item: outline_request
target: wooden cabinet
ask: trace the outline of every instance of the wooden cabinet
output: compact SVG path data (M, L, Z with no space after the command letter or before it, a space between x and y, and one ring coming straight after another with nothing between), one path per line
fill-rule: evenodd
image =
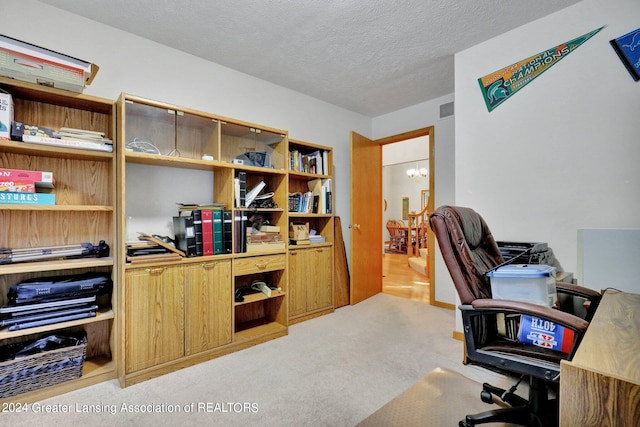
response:
M300 194L304 200L305 194L313 200L311 206L305 209L294 203L289 205L288 224L308 224L312 235L321 236L320 242L312 240L308 245L289 245L288 265L289 277L289 323L295 323L334 311L334 280L333 275L334 253L334 214L332 148L297 140L289 139L289 168L288 179L289 187L288 191L292 201Z
M318 248L299 249L289 250L289 317L292 322L301 317L310 318L333 311L333 252L331 247L316 247Z
M0 345L19 343L36 339L46 335L70 333L82 330L87 334L87 355L81 378L43 388L10 398L21 402L39 400L66 391L114 378L116 374L116 358L119 335L116 326L116 303L119 293L116 228L116 153L2 140L0 144L0 168L53 172L56 187L50 191L57 197L54 205L16 204L0 204L0 248L11 250L68 246L76 247L84 243L96 245L103 239L111 248L110 257L89 257L46 259L30 262L3 262L0 266L0 305L7 304L7 292L11 286L28 279L89 273L102 273L111 277L115 283L110 297L102 302L96 317L14 331L0 329ZM15 121L57 130L63 126L103 132L111 139L115 139L115 107L112 101L0 77L0 89L12 94Z
M128 269L125 276L126 289L125 294L126 319L125 342L126 373L136 371L176 359L184 355L184 276L182 266L171 265Z
M231 342L231 289L230 285L231 261L227 259L180 264L162 265L127 269L125 277L126 288L125 297L126 316L125 347L126 373L131 373L215 348Z

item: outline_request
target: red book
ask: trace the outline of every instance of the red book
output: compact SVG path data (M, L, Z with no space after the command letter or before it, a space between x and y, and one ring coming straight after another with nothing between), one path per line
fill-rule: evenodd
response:
M55 180L52 172L34 171L30 170L12 169L0 168L0 181L5 182L9 181L18 182L25 182L30 181L35 183L35 186L45 188L54 188Z
M201 212L202 219L203 251L204 256L210 255L214 255L213 228L213 219L212 210L202 209Z

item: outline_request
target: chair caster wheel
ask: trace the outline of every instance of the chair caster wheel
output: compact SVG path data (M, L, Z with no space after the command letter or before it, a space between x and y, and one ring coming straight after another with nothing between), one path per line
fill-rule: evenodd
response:
M465 422L465 421L460 421L459 423L459 427L472 427Z
M489 391L483 390L482 392L481 390L480 396L482 401L489 404L493 403L493 399L492 395Z

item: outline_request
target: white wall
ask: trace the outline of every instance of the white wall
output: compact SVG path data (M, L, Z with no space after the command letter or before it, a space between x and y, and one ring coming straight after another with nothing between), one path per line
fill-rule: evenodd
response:
M434 145L434 170L429 172L434 173L434 207L446 204L454 204L455 196L455 170L454 159L455 153L454 124L458 117L451 116L440 120L440 105L453 101L454 95L450 94L439 98L377 117L373 119L373 138L378 139L429 126L434 126L434 131L432 136ZM436 280L435 293L436 301L455 305L456 293L446 267L443 262L436 244L435 263Z
M289 131L289 137L333 147L336 196L336 214L341 216L348 253L349 249L349 235L348 230L350 190L349 181L350 160L349 145L351 129L368 137L371 133L371 119L307 96L138 37L33 0L2 0L2 34L54 50L95 63L101 68L93 82L83 93L115 100L123 92Z
M456 54L455 64L456 146L456 178L455 199L457 204L472 207L486 219L495 237L503 240L548 242L565 271L577 272L577 235L580 228L637 228L640 224L640 166L640 82L634 82L610 46L608 41L640 27L640 2L636 0L585 0L571 7ZM487 112L477 79L511 64L580 36L604 25L604 29L494 110ZM598 289L607 285L586 284Z

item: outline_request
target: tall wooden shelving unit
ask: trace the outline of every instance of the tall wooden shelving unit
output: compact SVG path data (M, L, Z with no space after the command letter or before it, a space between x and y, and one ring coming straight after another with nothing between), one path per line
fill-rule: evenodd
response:
M17 331L0 330L0 345L4 345L36 339L52 333L62 333L83 330L87 333L87 358L80 378L18 395L4 400L26 402L38 400L117 377L116 368L118 331L114 325L117 313L118 285L118 263L116 237L116 144L113 153L30 144L3 140L0 144L0 166L12 169L24 169L53 172L56 183L53 191L56 195L56 205L0 205L0 248L15 249L79 244L87 242L95 245L102 239L111 246L111 256L100 258L61 259L49 261L27 262L0 265L0 305L6 304L8 287L31 278L98 272L110 274L114 280L112 296L112 308L101 309L96 317ZM12 95L16 121L56 129L64 126L104 132L108 137L115 139L115 105L112 101L0 77L0 87Z
M285 163L287 148L287 132L123 93L118 102L118 135L121 147L118 158L119 210L118 214L121 266L120 281L123 287L120 309L121 354L119 375L121 383L125 386L288 334L286 250L282 249L267 253L244 253L237 251L216 255L183 258L176 261L126 264L125 242L135 231L156 232L156 230L127 230L137 215L159 215L152 211L140 212L133 209L135 199L151 200L157 211L173 206L173 216L178 214L176 203L187 202L178 185L186 171L202 171L202 177L196 187L202 187L208 202L223 203L235 219L248 210L235 206L234 180L241 171L246 175L246 188L250 189L261 180L265 182L265 192L273 192L277 208L251 209L252 214L268 215L271 223L287 230L287 173ZM139 195L128 176L139 166L148 167L147 175L169 174L176 188L158 188L150 178ZM233 159L248 151L269 152L272 167L262 167L231 163ZM276 289L269 297L256 291L247 292L243 301L234 301L234 292L257 279L263 280ZM135 151L133 141L151 142L158 152ZM234 247L240 236L238 232L233 232Z
M334 221L333 152L331 147L290 139L289 144L290 157L288 179L289 193L304 193L310 190L309 182L320 181L327 189L331 201L326 203L331 207L324 212L289 212L288 219L289 224L309 224L309 228L325 238L325 242L303 246L289 245L288 257L289 281L289 319L292 324L330 313L334 311ZM322 168L317 167L308 169L300 159L314 153L320 153L320 159L324 159ZM319 197L325 197L322 193Z

